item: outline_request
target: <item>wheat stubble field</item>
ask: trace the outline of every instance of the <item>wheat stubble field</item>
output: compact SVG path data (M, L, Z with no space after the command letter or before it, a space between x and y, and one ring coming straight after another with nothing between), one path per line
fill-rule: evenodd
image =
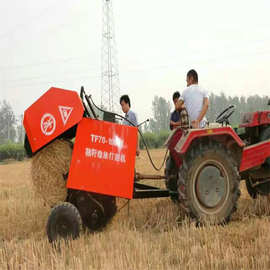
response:
M129 215L127 207L120 211L104 231L93 234L83 233L79 239L68 242L61 242L56 249L48 243L45 228L50 209L44 205L42 201L36 197L31 187L30 168L30 161L23 162L12 162L0 165L0 269L133 269L270 269L270 209L267 198L261 198L254 201L250 199L243 184L241 186L242 194L240 198L238 210L234 215L230 224L226 226L214 226L197 228L186 220L178 207L167 199L135 200L130 202ZM143 152L136 165L138 171L146 173L154 173L150 166L145 153ZM160 162L165 150L152 150L155 162ZM126 200L118 200L120 207Z

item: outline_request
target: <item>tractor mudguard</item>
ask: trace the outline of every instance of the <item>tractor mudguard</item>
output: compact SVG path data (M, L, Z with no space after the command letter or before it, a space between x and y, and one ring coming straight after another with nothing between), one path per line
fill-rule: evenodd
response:
M182 136L175 145L174 149L178 154L183 155L188 151L189 147L192 142L193 141L199 138L209 136L215 136L215 138L226 135L231 137L237 144L242 149L245 145L243 142L231 127L221 127L219 128L214 128L194 129L190 129L186 131L184 131ZM175 144L174 140L177 139L177 136L173 136L170 140L170 144Z
M270 123L270 111L259 111L255 112L251 112L245 113L242 118L242 122L239 126L240 128L253 127L263 125L269 125Z
M249 146L244 148L242 155L242 158L240 166L240 172L242 172L260 165L264 163L267 158L270 157L270 140L266 141L265 141Z
M78 125L75 140L67 184L67 188L92 192L100 194L108 195L131 199L133 195L136 150L138 130L137 128L104 121L96 120L87 118L83 118Z
M52 87L24 112L24 126L33 154L38 150L81 121L84 112L84 108L81 100L77 92Z

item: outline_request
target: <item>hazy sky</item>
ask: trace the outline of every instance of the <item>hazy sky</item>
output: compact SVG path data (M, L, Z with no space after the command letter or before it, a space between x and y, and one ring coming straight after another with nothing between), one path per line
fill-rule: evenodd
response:
M184 90L186 72L191 68L195 68L199 74L200 84L210 92L218 93L222 90L227 95L269 95L270 87L270 0L228 0L224 1L204 0L183 1L179 0L135 0L113 0L115 25L119 67L121 92L131 95L133 111L137 111L140 121L151 115L151 104L155 94L170 99L174 90ZM101 40L102 0L45 0L10 0L1 2L0 18L0 100L8 99L18 115L42 94L52 86L73 90L78 90L82 84L98 103L100 102Z

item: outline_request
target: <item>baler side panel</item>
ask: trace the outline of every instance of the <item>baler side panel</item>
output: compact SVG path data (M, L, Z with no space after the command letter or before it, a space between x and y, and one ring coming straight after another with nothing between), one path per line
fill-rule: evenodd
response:
M242 158L240 166L240 172L253 168L262 164L265 162L266 158L270 156L270 140L246 147L243 149Z
M83 118L78 125L73 151L71 164L67 184L67 188L81 190L131 199L133 195L135 164L137 137L138 130L136 128L98 120Z
M24 112L24 125L33 154L35 152L78 123L83 118L84 108L82 102L77 92L52 87Z

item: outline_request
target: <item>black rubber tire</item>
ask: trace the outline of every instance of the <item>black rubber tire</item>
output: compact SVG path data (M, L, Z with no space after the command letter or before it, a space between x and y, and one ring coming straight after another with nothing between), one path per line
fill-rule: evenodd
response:
M174 203L178 202L177 190L178 186L177 187L178 177L178 169L172 157L169 155L166 160L164 173L165 177L165 183L166 187L170 192L170 198Z
M260 142L267 140L269 140L270 138L270 126L267 127L261 132L260 137ZM268 157L265 162L264 164L268 167L270 167L270 157Z
M68 202L63 202L53 208L48 219L47 225L46 229L49 242L53 242L58 239L73 239L78 238L82 227L82 222L81 217L79 212L75 206Z
M223 224L228 223L233 212L236 211L238 199L240 195L239 185L240 177L237 169L237 165L230 152L221 145L211 141L208 143L203 143L193 144L183 159L183 164L179 170L178 191L180 204L191 218L195 218L199 224ZM206 166L211 167L215 167L219 172L223 170L225 184L224 193L225 194L222 198L222 201L218 202L217 206L207 207L200 202L197 191L199 180L196 180ZM211 189L208 193L213 193ZM209 177L208 179L213 179L213 177Z
M105 227L112 218L117 212L116 199L115 197L83 191L71 191L68 197L68 201L75 205L79 211L83 222L84 227L88 228L91 231L96 231L100 230Z
M172 157L169 155L166 160L165 167L165 172L164 170L165 176L165 182L166 188L173 191L177 191L178 172L178 170Z
M98 194L94 194L94 195L99 202L102 203L105 212L104 217L104 222L103 226L104 228L113 217L116 213L117 211L116 198L112 196Z

